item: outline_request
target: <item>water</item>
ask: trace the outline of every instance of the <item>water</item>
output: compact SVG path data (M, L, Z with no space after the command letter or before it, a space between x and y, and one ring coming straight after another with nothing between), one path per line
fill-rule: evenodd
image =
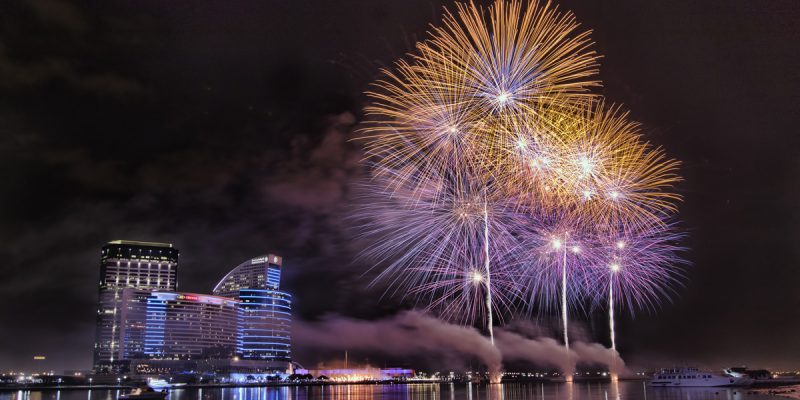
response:
M474 384L342 385L232 388L178 389L172 390L166 400L300 400L309 399L352 400L373 399L396 400L406 399L479 400L585 400L740 400L777 399L766 394L750 394L748 389L734 388L648 388L640 380L617 383L576 383L572 384L538 383L508 383L497 385ZM59 391L30 391L0 392L0 400L116 400L121 391L115 390L63 390Z

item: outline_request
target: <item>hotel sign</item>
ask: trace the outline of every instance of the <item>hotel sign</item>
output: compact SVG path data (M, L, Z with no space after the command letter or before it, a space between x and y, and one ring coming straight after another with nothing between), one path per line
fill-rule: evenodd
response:
M259 257L251 259L251 264L258 264L270 262L270 256L262 256L264 257ZM279 257L274 255L272 257L272 263L277 264L279 263Z

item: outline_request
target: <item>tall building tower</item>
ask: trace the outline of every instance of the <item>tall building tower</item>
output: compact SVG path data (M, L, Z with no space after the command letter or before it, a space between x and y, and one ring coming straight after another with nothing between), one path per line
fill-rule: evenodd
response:
M109 243L102 248L99 287L99 296L96 320L96 337L94 351L94 368L96 373L111 373L119 371L120 361L124 359L123 349L121 345L123 321L122 322L123 290L128 288L151 291L174 292L177 288L178 251L172 244L116 240Z
M229 272L216 286L213 291L214 295L237 299L240 303L239 337L237 351L242 359L264 361L275 367L287 366L291 361L290 329L291 323L291 294L280 290L282 260L280 256L270 254L251 259L244 262Z

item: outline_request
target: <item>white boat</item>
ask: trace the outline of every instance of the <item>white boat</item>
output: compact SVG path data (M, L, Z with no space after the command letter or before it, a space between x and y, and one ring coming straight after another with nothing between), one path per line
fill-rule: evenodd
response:
M649 383L650 386L657 387L711 387L734 386L748 386L754 382L751 378L744 376L734 376L723 373L716 373L708 371L704 371L694 368L684 367L686 368L676 368L662 369L653 376Z
M161 390L167 388L175 388L186 385L186 383L171 383L163 379L157 378L148 378L148 386L156 390Z
M153 389L149 388L144 389L136 388L129 393L123 394L119 396L118 400L163 400L167 395L167 391L154 391Z

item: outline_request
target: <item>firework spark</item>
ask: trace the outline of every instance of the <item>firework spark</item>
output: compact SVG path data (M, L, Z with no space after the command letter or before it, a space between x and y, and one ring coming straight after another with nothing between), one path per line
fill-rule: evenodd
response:
M522 291L516 269L504 259L517 246L516 225L522 221L512 207L505 205L503 199L488 197L482 187L466 182L454 185L452 175L429 180L425 185L415 182L400 186L386 186L387 182L397 182L392 176L403 172L381 170L362 191L357 222L361 235L375 243L361 254L372 263L383 267L374 282L388 282L391 293L414 297L445 317L463 323L471 323L489 318L486 311L489 301L499 316L508 315L518 306ZM495 267L486 272L487 260ZM379 191L374 190L376 186L392 188ZM494 292L492 299L487 298L488 289ZM492 238L486 245L487 236Z
M594 283L592 287L587 289L587 296L593 298L595 304L602 304L609 300L609 290L614 291L613 303L626 309L632 314L638 310L653 312L664 302L672 298L676 288L680 287L685 277L682 266L686 263L679 255L686 250L679 244L686 235L677 228L676 222L665 222L660 225L656 225L643 230L625 231L615 234L604 233L596 237L589 270L590 281Z
M548 104L558 104L563 108L586 103L595 97L588 89L600 84L594 78L597 72L597 55L590 48L589 31L578 32L578 25L571 12L562 13L548 4L497 1L486 10L474 4L458 4L456 14L446 11L443 27L434 27L428 39L417 46L418 51L410 61L399 60L394 71L384 71L384 78L377 81L369 95L373 100L365 110L369 118L361 131L367 154L387 168L398 169L409 164L423 178L463 164L480 165L482 156L493 151L486 148L486 136L501 131L503 120L518 114L535 115Z
M360 134L371 175L357 217L362 235L376 241L363 255L382 269L376 280L389 282L390 292L411 296L447 317L464 322L485 321L491 338L493 313L509 315L520 306L549 310L559 303L568 348L568 308L597 303L604 299L631 309L660 302L676 279L677 248L665 245L679 238L667 221L674 215L680 196L674 193L679 163L643 139L639 127L620 106L610 106L590 91L601 83L596 79L598 55L592 50L588 31L581 31L573 15L546 3L497 0L486 9L473 3L456 5L454 13L446 10L442 26L432 28L427 39L417 45L416 52L384 73L367 94L371 99ZM612 237L624 247L610 247L603 240ZM598 276L598 264L607 266Z

